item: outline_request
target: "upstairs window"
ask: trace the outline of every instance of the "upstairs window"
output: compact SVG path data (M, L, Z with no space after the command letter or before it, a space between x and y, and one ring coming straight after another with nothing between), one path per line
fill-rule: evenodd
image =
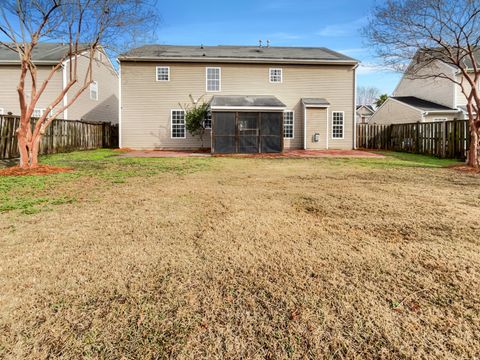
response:
M281 68L273 68L269 69L269 79L270 83L282 83L283 81L283 72Z
M332 128L332 138L337 139L342 139L344 136L344 112L333 112L332 117L333 115Z
M212 68L208 67L210 68L206 68L206 90L209 92L219 92L221 89L221 69L219 68Z
M284 138L289 139L293 139L294 137L294 112L292 111L285 111L283 115L284 136Z
M182 110L172 110L171 113L171 138L186 138L185 117L185 112Z
M157 66L156 69L156 80L159 81L170 81L170 67L161 66Z
M97 101L98 99L98 82L95 81L90 84L90 99L93 100Z

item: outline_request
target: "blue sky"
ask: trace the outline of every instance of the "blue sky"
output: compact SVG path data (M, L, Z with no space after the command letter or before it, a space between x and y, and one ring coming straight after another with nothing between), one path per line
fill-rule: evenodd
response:
M161 2L159 9L161 20L156 35L156 41L161 44L188 45L257 45L259 39L270 40L272 46L324 46L360 60L362 64L358 71L358 84L378 87L383 92L390 94L400 78L399 74L383 70L378 66L381 62L366 45L358 30L365 24L375 0L361 0L357 1L345 0L278 0L256 1L252 0L232 1L222 1L218 0L202 1L183 0L185 1Z

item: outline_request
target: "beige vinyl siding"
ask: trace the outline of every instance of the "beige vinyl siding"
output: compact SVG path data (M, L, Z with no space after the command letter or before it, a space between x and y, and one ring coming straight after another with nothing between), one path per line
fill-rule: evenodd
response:
M452 108L456 107L455 100L455 87L452 81L447 79L433 78L410 79L404 75L394 92L392 96L413 96ZM455 72L454 69L444 64L439 62L433 63L427 68L419 71L418 76L427 76L442 73L452 77L452 80L455 76Z
M0 108L3 108L6 115L9 111L18 116L20 113L19 99L17 90L20 74L20 65L0 65ZM60 94L62 87L62 70L56 72L48 84L44 92L37 103L36 108L43 109L47 109L51 102ZM38 83L42 84L44 80L48 77L52 68L51 66L37 66L37 73ZM27 92L28 101L30 101L31 85L30 78L26 78L25 88ZM59 118L63 117L62 113Z
M399 101L389 98L375 113L371 118L369 122L371 124L391 124L410 123L422 121L422 111L413 108Z
M68 108L68 115L69 119L81 119L89 121L96 121L118 123L118 75L111 65L106 55L104 53L102 61L96 60L93 64L93 80L98 83L98 100L94 100L90 99L90 90L88 87L73 104ZM78 61L78 71L80 83L76 85L69 91L68 96L69 101L83 85L83 80L88 69L89 59L83 55ZM67 69L68 74L70 64L68 62Z
M467 102L467 100L464 94L463 94L459 85L455 85L456 87L456 106L466 106ZM470 92L471 87L470 86L467 81L464 80L463 83L467 93ZM464 75L457 75L457 81L461 81L463 76ZM480 82L479 84L479 91L480 89Z
M197 99L204 95L204 100L209 101L213 95L274 95L285 104L287 109L295 111L294 139L285 139L285 148L303 148L303 106L300 98L313 97L322 97L327 99L337 111L345 111L345 141L336 143L338 146L352 148L353 144L352 132L354 115L353 110L354 105L353 92L354 72L352 66L289 65L261 64L178 63L144 62L121 62L122 108L121 135L122 147L143 149L162 148L198 148L201 142L188 134L186 139L170 139L170 110L191 104L189 94ZM206 67L221 67L221 92L206 93ZM170 66L170 82L156 82L155 71L157 65ZM269 83L269 69L273 67L281 67L283 71L283 83Z
M306 133L306 137L307 149L327 149L327 139L329 136L327 128L328 114L328 110L325 108L305 108L307 120ZM314 139L315 133L319 133L319 141L315 143Z

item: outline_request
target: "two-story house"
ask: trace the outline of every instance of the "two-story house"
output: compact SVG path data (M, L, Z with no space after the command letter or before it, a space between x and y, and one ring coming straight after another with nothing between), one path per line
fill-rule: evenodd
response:
M443 121L467 118L466 109L466 105L467 101L461 90L459 85L448 79L434 76L441 74L459 82L462 82L462 75L458 68L449 65L439 61L430 64L419 72L414 79L406 74L402 78L394 91L392 96L380 107L370 119L370 123L386 124L422 122ZM478 60L480 63L480 53Z
M67 110L57 117L61 119L96 121L118 123L118 74L104 50L100 49L96 52L92 72L94 81ZM19 115L20 109L17 90L20 74L20 62L17 53L4 46L0 46L0 114L8 114ZM37 79L40 84L47 78L54 66L64 59L69 50L68 44L54 43L38 43L34 49L32 56L33 61L37 69ZM62 90L66 85L70 68L70 60L63 60L62 66L53 76L39 100L33 114L34 117L39 117L45 112L52 101L59 96ZM81 83L85 77L89 62L88 57L80 55L78 59L78 78ZM78 83L73 86L62 100L64 105L74 96L81 85ZM31 85L30 79L26 78L26 86L27 92Z
M120 147L138 149L168 149L187 150L200 148L202 144L200 139L189 134L185 126L185 105L191 104L191 98L197 100L201 98L210 103L211 116L205 124L209 129L204 147L210 147L214 153L257 152L279 152L285 149L354 149L356 60L325 48L263 47L237 46L175 46L149 45L132 50L119 57L121 90L120 99Z

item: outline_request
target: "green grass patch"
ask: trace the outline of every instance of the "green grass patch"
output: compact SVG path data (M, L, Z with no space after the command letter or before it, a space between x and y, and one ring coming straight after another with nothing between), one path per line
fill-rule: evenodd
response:
M355 166L375 168L385 169L390 168L403 168L407 167L418 168L442 168L462 163L458 160L452 159L442 159L430 156L415 154L384 151L375 152L385 156L384 158L332 158L327 160L332 167L339 166Z
M75 202L73 198L67 196L59 198L50 194L53 189L71 181L81 181L81 178L97 178L112 185L125 183L130 177L145 177L154 176L161 173L173 173L180 176L210 168L212 159L184 158L126 158L118 157L119 153L109 149L99 149L90 151L82 151L42 156L40 162L47 165L73 168L74 172L40 176L16 176L0 177L0 212L18 210L27 214L47 210L53 205L58 205Z

